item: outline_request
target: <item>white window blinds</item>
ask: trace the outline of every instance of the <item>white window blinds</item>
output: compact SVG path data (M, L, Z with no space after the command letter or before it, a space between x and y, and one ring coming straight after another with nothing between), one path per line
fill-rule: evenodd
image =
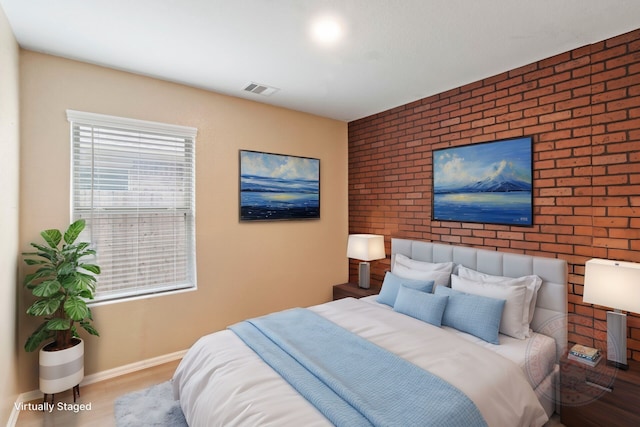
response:
M67 110L67 117L71 125L72 153L72 219L85 218L87 225L82 238L90 242L97 252L96 261L103 271L98 278L96 300L103 301L187 288L196 287L195 226L195 137L198 129Z

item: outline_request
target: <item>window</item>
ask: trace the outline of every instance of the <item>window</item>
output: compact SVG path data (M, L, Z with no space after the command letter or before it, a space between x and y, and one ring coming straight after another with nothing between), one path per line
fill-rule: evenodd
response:
M195 128L163 124L68 110L67 117L71 125L72 159L72 220L84 218L87 224L82 239L90 242L97 252L96 261L102 271L98 278L96 301L103 301L196 287L195 230Z

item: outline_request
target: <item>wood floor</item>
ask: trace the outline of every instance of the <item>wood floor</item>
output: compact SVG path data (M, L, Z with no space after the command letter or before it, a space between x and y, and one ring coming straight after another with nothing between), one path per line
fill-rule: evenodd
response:
M115 399L124 394L146 388L152 385L161 383L171 378L180 360L178 360L100 382L81 387L80 396L75 403L84 404L91 403L91 410L80 411L76 413L72 411L57 410L57 405L51 413L28 410L20 411L16 427L82 427L86 426L107 427L115 427L115 422L113 408ZM55 405L58 401L73 404L73 393L69 391L55 396ZM29 403L40 404L43 400L37 400Z
M16 426L21 427L115 427L115 422L113 408L115 399L123 394L146 388L152 385L161 383L171 378L179 362L175 361L108 380L82 387L81 394L76 403L84 404L91 403L91 410L75 413L71 411L61 411L55 410L50 413L26 410L20 412ZM56 396L55 402L73 403L73 394L69 391ZM544 427L563 427L557 414ZM41 400L29 402L38 405Z

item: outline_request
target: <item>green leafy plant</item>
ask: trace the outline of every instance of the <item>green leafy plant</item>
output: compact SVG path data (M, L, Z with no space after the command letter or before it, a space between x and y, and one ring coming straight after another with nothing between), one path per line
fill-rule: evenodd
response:
M64 235L57 229L49 229L39 233L47 244L29 243L38 251L23 253L25 264L38 267L37 271L24 277L24 285L37 299L27 310L27 314L34 316L43 316L44 320L27 340L24 347L27 352L36 350L45 341L53 339L52 345L47 345L47 350L55 351L73 346L73 338L78 336L77 323L90 334L100 336L91 324L93 317L86 301L94 298L96 283L96 275L100 274L100 266L83 263L81 259L86 256L94 255L95 251L89 248L89 242L74 243L85 227L85 221L81 219L71 223Z

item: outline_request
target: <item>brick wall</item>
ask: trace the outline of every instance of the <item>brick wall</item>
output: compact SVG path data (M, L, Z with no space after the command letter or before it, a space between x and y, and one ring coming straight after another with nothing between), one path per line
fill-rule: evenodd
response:
M569 285L570 341L606 348L606 308L582 304L584 262L593 257L640 262L640 29L614 38L565 53L387 111L349 123L349 232L384 234L389 254L390 237L412 238L566 259L569 264ZM432 150L529 135L533 138L534 174L534 227L522 227L435 221L431 219L432 187ZM629 356L640 361L640 315L629 315ZM372 281L380 282L389 264L389 259L372 262ZM349 280L357 280L356 263L352 261Z

